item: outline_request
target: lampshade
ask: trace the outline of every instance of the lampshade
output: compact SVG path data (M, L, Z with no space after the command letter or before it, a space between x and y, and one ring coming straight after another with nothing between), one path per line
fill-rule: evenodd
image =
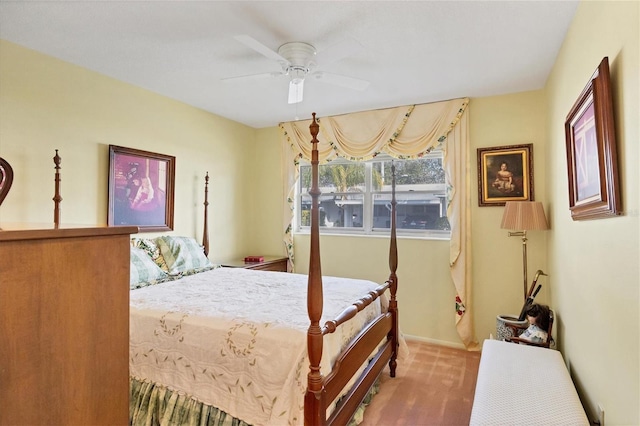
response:
M543 206L541 202L527 201L512 201L506 203L502 219L501 228L505 229L529 231L530 230L544 230L548 229L548 225L544 211Z

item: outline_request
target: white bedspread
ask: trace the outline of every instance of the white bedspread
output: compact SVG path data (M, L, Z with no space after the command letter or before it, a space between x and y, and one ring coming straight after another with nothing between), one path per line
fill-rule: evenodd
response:
M559 351L495 340L484 340L471 417L469 425L590 425Z
M256 271L239 268L220 268L178 280L131 291L130 328L130 374L137 379L153 382L189 395L206 404L212 405L253 425L299 424L303 422L304 395L309 367L306 344L306 333L309 323L307 308L307 276L289 273ZM368 281L339 278L323 277L324 299L323 324L379 285ZM335 358L345 344L386 307L373 302L368 308L324 338L322 373L326 374Z

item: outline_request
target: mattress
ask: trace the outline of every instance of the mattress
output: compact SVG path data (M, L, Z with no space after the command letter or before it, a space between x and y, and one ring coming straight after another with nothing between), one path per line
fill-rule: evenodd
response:
M485 340L483 344L470 425L590 425L561 355L557 350L536 347L495 340Z
M174 391L188 395L199 401L216 407L237 418L254 425L301 424L303 419L304 399L309 368L306 334L309 323L307 308L307 275L259 271L238 268L219 268L184 278L131 291L130 302L130 375L138 380L160 384ZM370 281L329 277L323 277L324 307L321 324L334 318L348 306L379 285ZM386 308L386 297L373 303L351 320L339 327L336 332L325 337L321 370L326 375L336 357L355 335Z

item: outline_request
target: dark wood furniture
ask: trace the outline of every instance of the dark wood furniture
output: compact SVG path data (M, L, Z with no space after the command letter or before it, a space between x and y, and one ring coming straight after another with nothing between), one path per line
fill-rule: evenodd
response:
M13 170L9 163L4 159L0 157L0 205L1 205L8 193L12 185L13 179Z
M136 227L67 228L56 225L38 227L2 224L0 234L0 367L0 424L64 425L128 425L129 284L130 234L138 231Z
M288 258L281 256L264 256L264 260L261 262L252 262L248 263L241 259L236 259L220 263L224 267L231 267L258 270L287 272L287 268Z

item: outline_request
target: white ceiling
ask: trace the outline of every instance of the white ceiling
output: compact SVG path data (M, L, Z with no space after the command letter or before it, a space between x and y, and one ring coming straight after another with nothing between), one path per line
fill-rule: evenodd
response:
M480 97L540 89L545 83L579 1L162 1L1 1L0 5L0 38L16 43L256 128L275 126L280 122L309 118L312 111L322 116L464 97ZM249 35L275 51L285 42L302 41L314 45L319 53L348 40L355 40L363 47L353 55L326 65L318 64L319 70L367 80L371 83L364 91L343 88L308 78L305 84L303 103L287 104L288 78L284 76L264 79L222 81L228 77L280 71L280 65L236 40L234 35Z

